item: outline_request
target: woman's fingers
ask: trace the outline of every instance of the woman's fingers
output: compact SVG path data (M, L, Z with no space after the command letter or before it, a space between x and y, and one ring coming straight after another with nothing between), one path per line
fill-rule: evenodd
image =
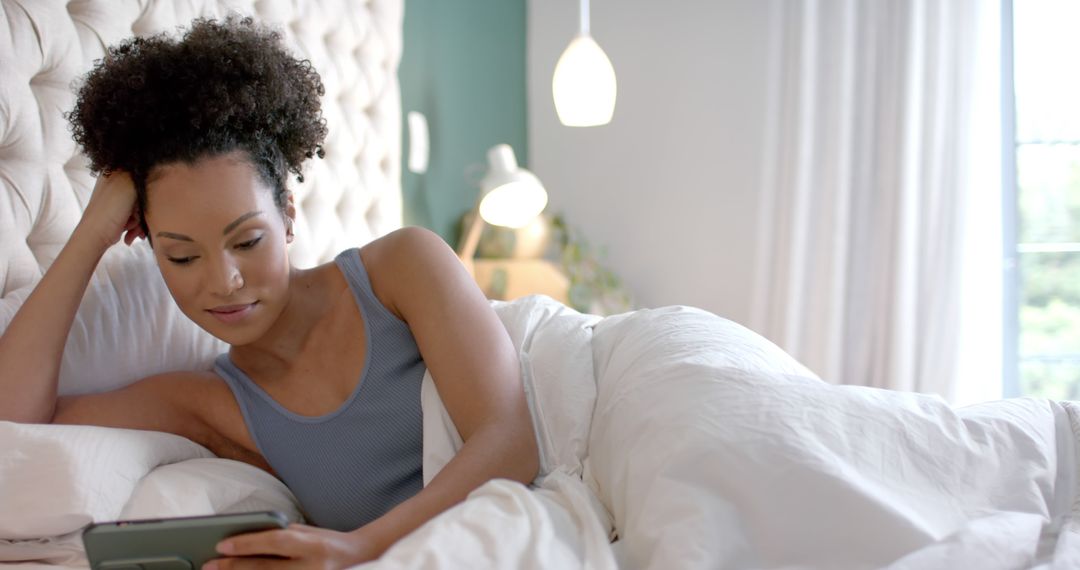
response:
M123 236L132 226L134 217L137 221L136 212L136 194L134 184L130 175L123 171L117 171L107 174L101 174L96 182L89 201L80 220L80 235L97 242L105 248L117 242Z
M305 565L300 561L289 559L280 559L261 557L235 558L225 558L212 560L203 566L201 570L300 570L305 568Z
M299 544L294 535L295 530L281 529L242 534L230 538L219 545L218 551L229 556L245 556L272 555L286 557L290 557L297 554Z
M237 535L221 541L217 546L217 551L224 556L206 564L202 570L231 570L253 568L294 568L309 569L344 568L376 558L379 553L371 549L367 543L359 541L355 532L347 533L292 523L288 528Z
M122 231L124 232L124 243L130 246L136 239L145 238L146 236L142 227L141 220L137 212L137 208L134 207Z

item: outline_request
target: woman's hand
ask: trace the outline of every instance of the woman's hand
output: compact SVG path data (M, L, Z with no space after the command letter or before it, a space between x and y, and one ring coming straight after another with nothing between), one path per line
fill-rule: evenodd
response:
M203 566L203 570L241 570L266 568L311 569L340 569L376 559L383 551L365 536L364 529L346 533L299 524L291 524L285 529L251 533L235 536L218 543L217 551L228 557L216 559Z
M102 174L98 177L89 202L76 231L86 239L96 241L104 250L116 243L123 234L125 244L130 245L136 239L145 236L141 228L140 219L135 205L136 197L134 184L130 175L122 170L107 174Z

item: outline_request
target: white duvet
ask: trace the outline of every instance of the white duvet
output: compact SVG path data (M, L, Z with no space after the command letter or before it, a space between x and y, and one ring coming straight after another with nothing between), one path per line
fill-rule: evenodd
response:
M938 398L824 383L777 348L746 329L702 311L680 307L641 311L604 319L578 314L543 297L495 305L518 347L541 445L543 475L533 488L498 480L478 488L467 501L432 520L365 568L611 568L617 565L635 568L1080 568L1080 526L1076 520L1078 410L1074 404L1032 400L1012 400L953 410ZM76 530L88 520L131 514L162 516L181 510L295 508L286 489L252 467L208 457L204 448L165 434L64 426L20 426L0 422L0 560L43 560L56 564L79 564ZM450 458L460 441L428 377L424 389L424 464L426 481ZM103 472L102 446L111 446L113 471ZM50 454L62 456L69 470L50 471Z

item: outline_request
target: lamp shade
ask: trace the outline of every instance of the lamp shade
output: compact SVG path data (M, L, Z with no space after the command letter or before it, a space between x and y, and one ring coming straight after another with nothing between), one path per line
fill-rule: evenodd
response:
M495 225L514 228L524 227L546 208L548 198L545 190L537 177L527 170L519 167L512 148L504 143L491 148L488 153L489 170L481 182L483 197L479 206L479 213L486 222Z
M554 101L559 120L566 126L596 126L609 123L612 117L616 99L616 76L610 60L600 47L587 32L582 32L575 37L561 55L555 68L552 85Z

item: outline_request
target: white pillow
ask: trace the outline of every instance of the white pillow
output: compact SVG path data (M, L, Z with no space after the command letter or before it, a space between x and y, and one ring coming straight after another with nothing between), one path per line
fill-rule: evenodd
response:
M239 461L217 458L196 458L158 467L141 480L121 512L119 519L126 520L167 517L177 517L273 510L279 511L291 521L299 522L304 520L298 501L285 484L265 471Z
M24 424L0 421L0 514L0 538L19 539L61 535L77 529L94 520L117 519L140 479L158 465L198 457L213 457L208 450L183 437L159 432L83 426Z
M129 247L120 242L109 250L97 269L79 308L64 350L59 382L59 393L63 395L101 392L119 388L151 375L176 370L208 370L215 356L227 350L228 345L203 330L185 316L175 304L162 278L149 245L141 241Z
M160 432L84 426L0 423L0 540L22 540L67 535L93 521L277 509L296 520L301 520L295 499L280 481L255 467L229 460L215 458L209 450L185 438Z
M240 462L215 458L206 449L182 437L164 433L83 426L30 425L0 422L0 535L0 562L26 562L86 566L81 536L82 527L93 521L173 517L271 510L281 511L291 522L304 520L294 495L280 481L264 471Z

